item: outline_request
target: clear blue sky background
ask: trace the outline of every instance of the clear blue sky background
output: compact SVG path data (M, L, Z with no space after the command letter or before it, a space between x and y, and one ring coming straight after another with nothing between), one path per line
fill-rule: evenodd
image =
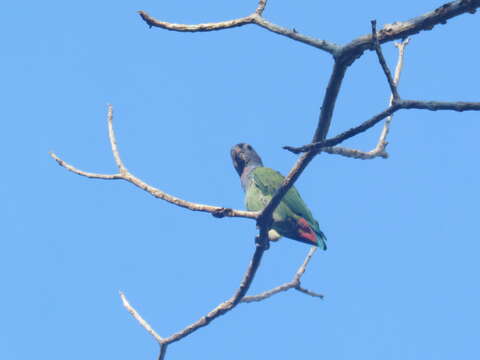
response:
M127 167L137 176L160 189L192 201L243 209L243 194L229 156L230 146L245 141L255 146L267 165L286 174L297 158L280 148L285 145L301 145L311 140L332 62L327 54L253 26L212 33L192 34L149 29L135 12L142 9L163 20L182 23L217 21L246 15L255 9L256 1L169 1L121 2L10 1L2 6L0 29L2 34L0 99L2 175L0 179L1 208L0 277L1 288L0 359L155 359L158 346L122 307L117 291L121 290L161 335L167 336L199 318L234 293L254 249L255 223L245 219L216 219L208 214L193 213L158 200L128 183L85 179L60 168L47 154L51 150L83 170L107 173L116 172L106 133L106 104L113 103L119 146ZM436 359L480 359L479 340L480 311L478 209L480 113L405 111L396 114L391 132L388 160L361 161L321 154L296 184L329 238L329 251L317 253L304 277L303 285L326 295L323 301L290 291L262 303L243 305L169 349L169 359ZM480 101L479 49L480 15L465 15L411 39L399 92L407 99ZM382 24L409 19L441 5L444 1L398 2L374 1L350 2L292 2L271 0L265 15L272 22L341 44L369 32L371 18ZM388 87L374 54L368 53L350 68L339 99L330 136L357 124L386 107ZM290 279L308 251L308 246L287 239L273 245L266 254L250 293L266 290ZM364 151L373 148L380 126L347 143ZM390 66L397 60L393 43L383 47Z

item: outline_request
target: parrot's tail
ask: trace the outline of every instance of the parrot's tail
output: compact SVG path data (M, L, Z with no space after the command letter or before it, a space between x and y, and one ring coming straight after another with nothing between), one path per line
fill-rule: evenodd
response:
M316 231L317 237L317 245L320 249L325 250L327 249L326 239L327 241L327 239L323 232L321 230L317 230L319 231Z

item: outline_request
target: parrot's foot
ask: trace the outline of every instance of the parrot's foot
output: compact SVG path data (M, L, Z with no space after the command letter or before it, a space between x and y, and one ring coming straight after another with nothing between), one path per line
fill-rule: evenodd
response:
M258 234L255 238L255 243L257 247L262 247L265 249L263 250L268 250L270 246L268 238L261 240L260 236Z
M213 216L218 218L222 218L231 214L232 213L232 209L230 208L221 208L212 213Z

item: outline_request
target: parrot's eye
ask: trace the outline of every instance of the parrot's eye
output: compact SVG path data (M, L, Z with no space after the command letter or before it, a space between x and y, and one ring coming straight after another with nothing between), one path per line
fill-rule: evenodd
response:
M249 145L248 145L246 147L248 150L252 150L252 147Z

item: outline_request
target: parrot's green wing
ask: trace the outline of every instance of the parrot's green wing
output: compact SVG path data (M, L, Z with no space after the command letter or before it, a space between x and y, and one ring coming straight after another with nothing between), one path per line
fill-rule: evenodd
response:
M298 192L295 187L291 187L274 212L272 229L282 236L305 242L311 244L313 243L326 249L325 238L312 214ZM249 175L248 185L246 189L246 204L248 210L255 211L261 211L271 199L284 180L283 176L275 170L264 167L256 167Z
M264 197L268 198L268 202L283 182L284 178L280 173L272 169L264 167L257 167L252 174L254 183L262 193ZM317 222L313 218L312 214L298 192L295 187L291 187L282 200L282 205L286 206L291 213L290 216L303 217L309 222L313 223Z

